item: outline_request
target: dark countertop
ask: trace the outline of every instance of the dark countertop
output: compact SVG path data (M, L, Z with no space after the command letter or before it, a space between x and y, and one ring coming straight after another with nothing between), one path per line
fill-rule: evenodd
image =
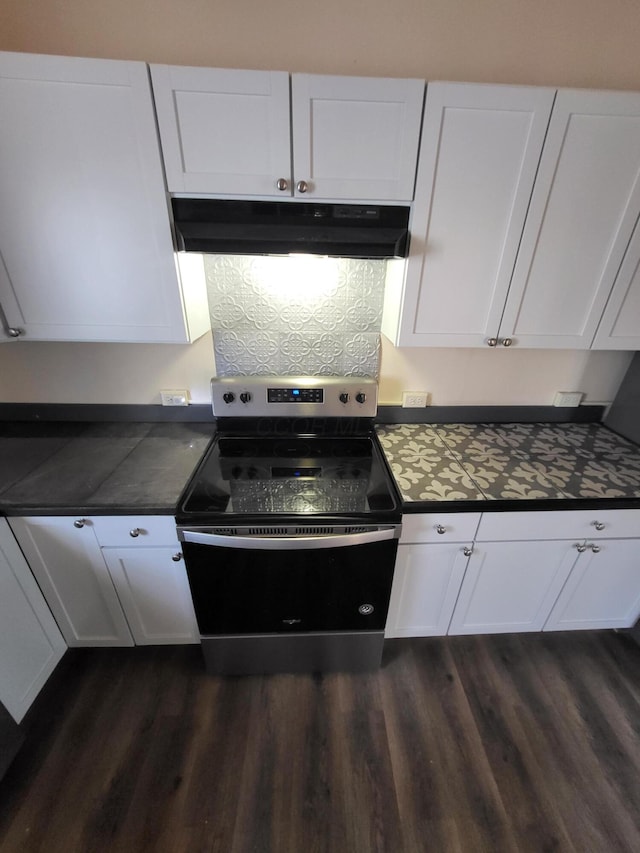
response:
M640 508L640 448L600 424L581 424L516 423L512 424L404 424L377 426L377 432L405 503L405 512L480 510L567 509L602 507L619 508Z
M178 497L213 435L213 425L209 423L147 423L7 422L0 424L0 513L9 516L32 515L117 514L174 514Z
M404 501L404 512L590 508L598 506L640 508L640 448L598 423L515 424L410 424L378 425L377 431ZM0 422L0 515L174 514L178 498L214 434L212 422L21 422Z

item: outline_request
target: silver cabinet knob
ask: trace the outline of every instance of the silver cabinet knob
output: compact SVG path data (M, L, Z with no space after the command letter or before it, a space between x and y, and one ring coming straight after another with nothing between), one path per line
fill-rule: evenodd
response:
M139 528L134 528L129 531L129 533L130 537L135 538L136 538L140 535L141 531Z
M16 338L24 334L24 330L19 328L9 327L6 329L8 336L13 337L11 338Z
M296 186L297 191L301 193L305 193L308 191L309 187L307 182L303 180L299 180Z
M437 524L436 526L435 524L435 529L438 534L443 534L447 531L445 526L441 524Z
M601 547L599 545L595 544L591 544L590 547L593 553L598 553L601 551Z
M179 562L182 558L183 557L182 553L178 552L172 556L172 560L175 562Z
M583 543L576 543L574 546L580 554L587 550L587 545Z
M84 527L86 522L87 521L83 518L79 518L81 519L75 519L73 523L76 528L80 529Z
M491 338L487 339L487 345L490 347L496 347L498 343L498 342L497 338Z
M605 524L597 520L592 522L592 526L594 526L597 531L601 531L605 528Z
M514 341L510 338L503 338L500 343L505 347L510 347Z
M465 546L463 549L463 553L466 557L470 557L473 553L473 546Z
M279 178L276 183L276 186L279 191L286 191L288 188L288 181L284 178Z

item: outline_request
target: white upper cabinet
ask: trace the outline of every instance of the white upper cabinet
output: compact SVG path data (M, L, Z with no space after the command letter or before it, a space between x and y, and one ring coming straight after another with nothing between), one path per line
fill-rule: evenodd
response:
M413 219L411 252L404 282L391 281L386 300L383 330L396 344L411 346L519 346L524 347L638 349L640 344L640 234L630 242L640 210L640 94L634 93L543 89L522 87L437 83L428 86Z
M346 77L297 74L292 76L292 98L293 178L295 195L344 199L409 200L413 199L424 92L424 82L420 80Z
M612 350L620 349L629 350L640 350L640 218L624 259L595 337L593 348Z
M189 342L205 332L206 308L204 280L181 281L175 263L164 179L148 72L144 63L7 53L0 53L0 300L8 325L27 340L40 340Z
M315 75L292 75L290 97L288 73L151 65L151 71L169 192L281 198L411 200L413 195L424 89L423 80L334 77Z
M524 87L447 83L428 83L409 258L404 293L386 304L383 331L394 341L405 346L479 346L497 335L556 90Z
M151 73L169 192L183 192L240 195L290 195L291 160L290 135L289 76L284 72L252 71L151 65ZM281 179L287 182L286 191L278 191L277 182Z
M590 348L640 212L640 94L634 93L566 90L559 92L554 107L500 332L501 336L512 338L515 344L531 347L566 348ZM635 267L640 258L636 244Z

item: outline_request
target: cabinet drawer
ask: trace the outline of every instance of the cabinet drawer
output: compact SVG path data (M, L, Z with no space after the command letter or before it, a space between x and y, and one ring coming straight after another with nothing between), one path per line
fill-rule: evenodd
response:
M131 547L137 544L141 546L177 546L178 542L175 521L172 516L159 516L142 515L138 516L101 516L88 519L94 531L100 545L104 547Z
M484 513L480 522L476 539L480 541L503 541L557 539L588 539L640 537L640 510L597 510L509 512L503 513Z
M474 539L481 513L430 513L426 514L404 515L400 543L442 542L453 541L470 541Z

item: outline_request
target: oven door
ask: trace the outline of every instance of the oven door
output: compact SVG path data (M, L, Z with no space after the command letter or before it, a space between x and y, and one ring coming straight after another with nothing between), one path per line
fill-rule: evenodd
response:
M217 533L211 527L206 530L180 529L184 558L201 635L277 635L331 632L382 632L385 626L400 528L399 524L371 528L357 533L317 535L241 535L225 527L225 533Z

